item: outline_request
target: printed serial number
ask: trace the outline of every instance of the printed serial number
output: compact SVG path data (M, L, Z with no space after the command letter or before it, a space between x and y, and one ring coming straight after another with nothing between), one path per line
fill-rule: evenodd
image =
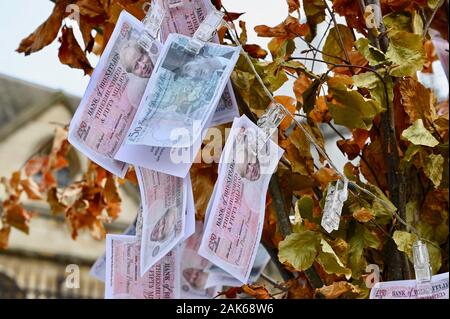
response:
M220 313L227 314L231 313L242 314L251 314L255 313L259 314L262 313L267 313L272 314L273 312L273 305L271 304L221 304L221 308Z

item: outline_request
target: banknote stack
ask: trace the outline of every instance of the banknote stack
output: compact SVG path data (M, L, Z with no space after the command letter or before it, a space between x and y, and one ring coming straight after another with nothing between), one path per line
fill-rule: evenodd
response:
M257 280L270 258L260 243L268 184L283 152L272 140L260 144L259 128L244 116L240 117L230 80L230 76L242 48L217 44L219 39L211 34L212 42L204 42L199 52L190 50L190 43L204 20L209 21L212 13L217 14L208 0L173 1L154 0L150 12L156 18L158 30L148 31L150 17L143 23L124 11L120 15L109 41L94 71L87 89L71 122L69 130L69 142L91 160L117 176L124 177L130 164L135 167L139 186L141 201L134 223L122 234L108 234L106 238L106 251L91 268L91 275L105 282L105 298L134 298L157 299L186 298L212 298L225 286L237 286ZM203 221L195 221L195 204L189 172L208 127L233 122L231 131L220 159L219 175Z

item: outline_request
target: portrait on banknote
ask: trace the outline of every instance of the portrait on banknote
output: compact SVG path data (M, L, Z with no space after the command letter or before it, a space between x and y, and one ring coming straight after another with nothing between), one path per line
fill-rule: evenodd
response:
M111 172L119 176L124 176L127 165L120 161L114 160L114 156L122 143L131 124L148 82L161 48L159 42L154 41L147 52L136 43L143 28L142 23L132 16L124 11L120 16L110 40L101 57L93 73L87 89L71 122L69 130L69 142L92 160Z
M264 216L266 192L272 172L275 168L282 153L281 149L270 139L265 147L258 147L260 129L246 117L242 117L235 120L221 157L221 163L219 169L219 175L215 186L215 190L208 206L208 213L204 236L199 250L199 254L227 272L243 283L247 282L255 259L261 233Z

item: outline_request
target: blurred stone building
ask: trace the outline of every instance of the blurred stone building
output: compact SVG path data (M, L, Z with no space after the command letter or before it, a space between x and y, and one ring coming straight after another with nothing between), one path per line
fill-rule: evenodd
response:
M0 251L0 298L103 298L103 283L89 276L90 265L104 252L104 242L93 239L89 233L81 233L76 241L72 240L63 216L53 216L47 203L43 201L25 201L26 207L39 213L30 221L30 234L27 235L15 229L11 231L9 248L5 251ZM79 98L0 74L0 176L9 177L13 171L17 170L32 156L37 152L49 152L50 148L49 142L52 138L55 126L68 124L79 102ZM123 203L121 217L107 228L107 232L120 233L133 221L136 214L139 199L137 189L127 184L121 190ZM87 163L86 158L80 153L72 149L69 158L70 166L60 171L57 177L59 186L66 185L72 181L79 179ZM66 266L76 264L80 271L80 288L67 289L66 280L71 272L66 272ZM4 196L4 189L0 185L0 203Z

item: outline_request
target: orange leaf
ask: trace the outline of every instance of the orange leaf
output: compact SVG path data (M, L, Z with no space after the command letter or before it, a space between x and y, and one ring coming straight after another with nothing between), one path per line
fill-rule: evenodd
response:
M26 193L29 199L33 199L37 200L42 199L42 196L39 190L39 187L35 181L30 177L29 178L22 180L21 181L21 185Z
M264 287L257 285L244 285L241 287L241 291L244 293L257 299L269 299L271 298L269 293L267 289Z
M9 236L11 228L8 226L3 226L0 230L0 249L4 249L3 250L8 248L9 238Z
M300 6L299 0L287 0L288 7L289 9L289 13L291 13L295 11L299 10Z
M328 110L328 107L326 103L326 98L325 96L321 96L316 99L314 107L310 112L308 116L316 122L321 123L325 123L330 121L331 120L331 116Z
M247 44L242 48L252 57L258 59L264 59L267 55L268 54L266 50L262 49L259 45L255 44Z
M18 204L14 204L14 205L10 207L4 212L5 216L6 223L7 223L13 227L27 234L28 234L29 230L29 222L31 218L31 214L26 211L22 206Z
M76 3L80 10L80 15L91 17L91 18L101 16L99 15L104 15L105 11L104 12L104 7L100 4L98 0L78 0Z
M339 177L335 170L327 167L322 167L315 173L314 173L313 177L324 187L330 183L330 182L335 181L339 179Z
M338 281L340 282L335 282L328 286L323 286L322 288L316 289L316 297L320 298L333 299L350 296L355 297L360 291L359 287L345 281Z
M47 157L39 156L35 156L26 163L24 169L26 175L29 176L35 175L37 173L41 171L43 166L47 160Z
M338 140L336 143L339 148L343 153L347 155L348 159L351 160L355 159L359 154L360 152L360 148L353 140L347 139L344 140Z
M309 26L306 24L301 24L298 19L289 15L286 20L274 27L269 27L265 25L260 25L255 27L254 29L258 36L263 37L277 37L282 38L293 39L300 36L306 36L309 32Z
M85 74L92 74L93 69L80 46L79 45L74 36L72 28L64 26L62 29L62 35L59 40L61 44L59 51L58 56L61 62L73 68L83 69Z
M303 93L310 87L312 82L310 78L303 73L301 73L295 81L294 84L293 89L297 100L301 103L303 103Z
M60 0L57 1L49 18L43 23L32 33L29 36L22 40L17 50L16 51L20 53L25 53L27 55L40 50L51 43L56 38L62 22L66 14L65 10L67 5L68 5L73 1L67 0Z
M352 214L355 219L360 222L365 223L369 221L374 219L374 217L373 212L365 208L362 208L356 211Z
M293 98L289 96L275 96L274 98L276 102L277 102L283 105L292 114L294 114L296 109L296 100ZM292 117L286 116L284 120L281 122L280 127L283 131L287 129L292 121Z

